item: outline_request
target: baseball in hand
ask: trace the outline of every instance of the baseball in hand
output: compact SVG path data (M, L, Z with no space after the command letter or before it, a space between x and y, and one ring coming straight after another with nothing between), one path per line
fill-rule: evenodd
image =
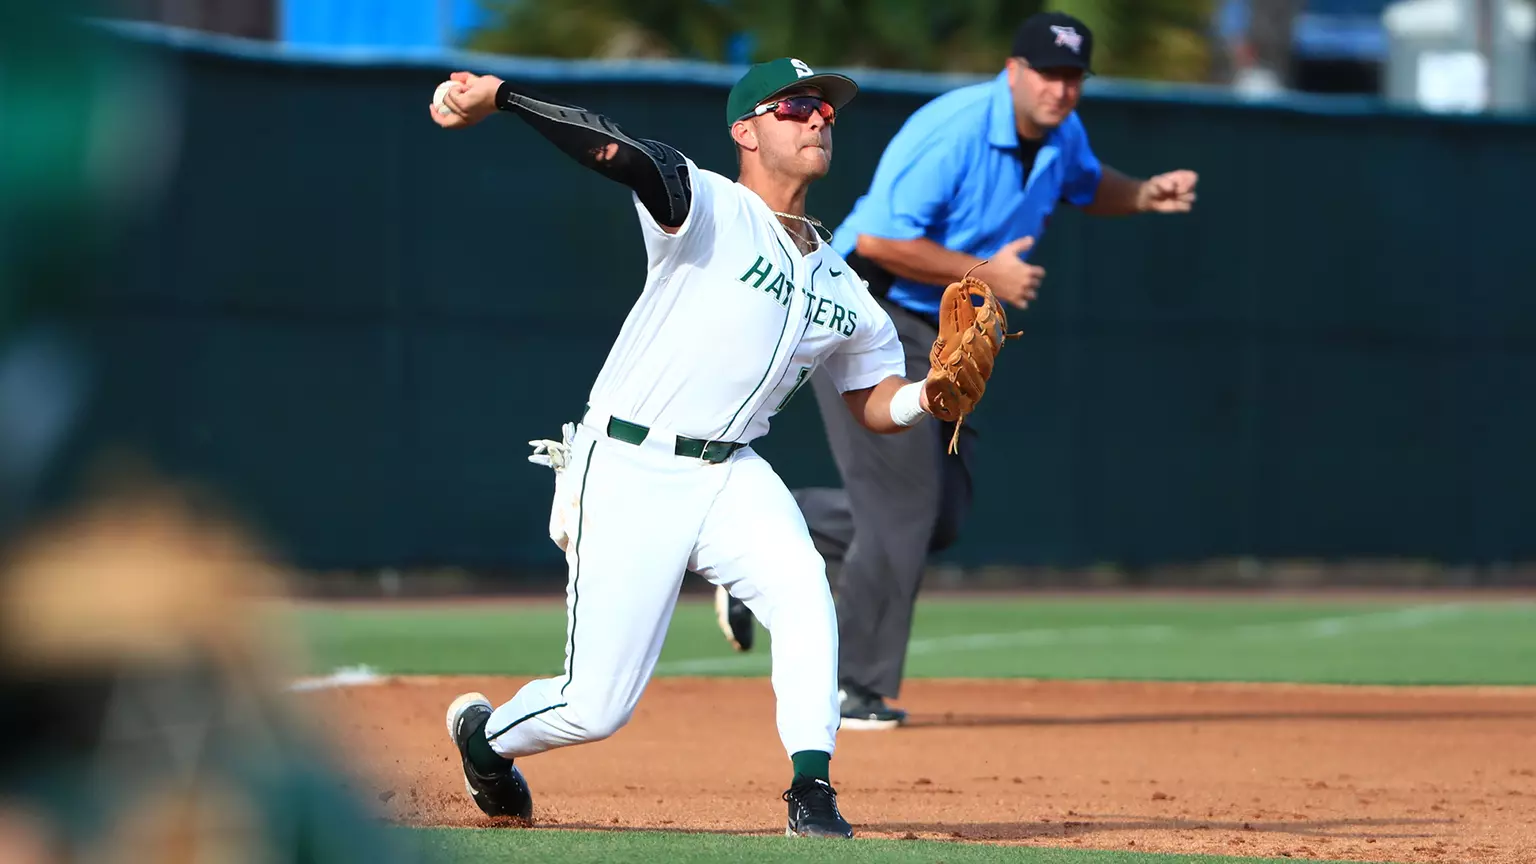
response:
M438 85L434 94L433 103L439 113L445 115L452 113L452 109L444 103L444 98L451 88L457 85L457 81L447 80Z

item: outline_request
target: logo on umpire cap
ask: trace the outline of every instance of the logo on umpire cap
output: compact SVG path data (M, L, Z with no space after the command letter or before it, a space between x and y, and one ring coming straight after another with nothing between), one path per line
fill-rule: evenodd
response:
M1052 25L1050 29L1056 36L1055 42L1056 46L1065 46L1075 53L1080 53L1083 39L1073 26Z

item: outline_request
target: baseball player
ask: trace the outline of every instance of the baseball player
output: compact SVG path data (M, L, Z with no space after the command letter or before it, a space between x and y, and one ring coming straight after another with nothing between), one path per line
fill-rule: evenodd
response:
M1188 212L1194 206L1198 177L1193 171L1174 171L1144 179L1130 177L1099 161L1076 109L1092 60L1093 34L1082 20L1061 12L1044 12L1029 17L1018 27L1006 67L988 81L944 93L915 112L887 145L869 187L829 242L867 282L895 324L913 376L923 376L949 272L975 265L1000 299L1022 310L1035 298L1046 271L1026 259L1061 202L1100 216ZM905 713L885 701L899 697L915 604L928 556L955 543L970 506L975 436L970 426L956 431L933 424L900 438L877 437L826 409L836 399L823 375L810 381L844 487L794 489L812 535L827 558L841 563L837 586L843 729L892 729L904 723ZM751 612L717 590L721 626L738 651L751 648ZM945 442L959 431L958 455L945 454Z
M798 59L782 58L751 67L729 92L725 120L740 161L737 181L704 169L665 143L632 137L605 116L542 98L497 77L458 72L431 120L448 130L472 126L499 110L515 114L571 158L630 189L648 260L646 278L590 393L587 412L559 444L550 536L566 551L568 627L564 674L529 683L497 708L481 693L464 693L448 708L447 721L471 796L484 813L532 818L531 794L514 759L611 736L628 721L654 669L685 571L695 572L740 598L771 633L778 731L794 772L785 799L791 836L852 837L828 774L839 722L835 609L823 566L790 491L750 445L817 368L830 375L855 421L874 433L899 433L929 417L961 417L979 397L1001 339L992 321L958 322L937 349L955 363L919 382L907 382L903 352L890 319L805 213L806 190L831 167L833 125L858 88L848 77L816 72Z

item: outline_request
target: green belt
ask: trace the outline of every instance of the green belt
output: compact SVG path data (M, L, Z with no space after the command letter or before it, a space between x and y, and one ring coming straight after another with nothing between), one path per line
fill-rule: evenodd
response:
M698 459L715 464L723 462L735 452L745 446L742 442L714 441L677 436L674 453L679 456ZM638 445L644 441L649 431L648 427L610 416L606 431L609 437L631 444Z

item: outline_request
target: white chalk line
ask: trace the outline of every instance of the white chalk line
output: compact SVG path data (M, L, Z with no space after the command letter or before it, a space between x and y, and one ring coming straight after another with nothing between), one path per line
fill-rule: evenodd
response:
M290 683L286 689L292 692L304 692L345 687L364 686L382 683L387 678L377 673L373 668L365 665L338 668L328 675L300 678Z
M1143 645L1172 641L1179 638L1209 638L1222 635L1223 630L1199 630L1162 625L1119 627L1096 625L1071 628L1039 628L1015 631L918 638L909 643L909 654L919 656L1014 647L1036 647L1050 645ZM1468 604L1439 604L1413 606L1394 610L1269 623L1237 625L1224 631L1244 639L1332 639L1355 634L1411 630L1464 615L1473 607ZM679 675L768 670L771 664L767 651L754 654L659 662L655 674ZM300 692L380 684L389 678L366 665L339 668L327 675L297 679L288 686L289 691Z
M1098 625L1073 628L1042 628L1016 631L921 638L909 641L909 655L928 655L1014 647L1035 647L1047 645L1068 645L1153 644L1181 638L1209 638L1222 635L1222 630L1199 630L1162 625L1115 627ZM1360 633L1414 629L1466 614L1470 607L1464 603L1414 606L1396 610L1271 623L1239 625L1226 631L1244 639L1328 639ZM770 657L765 653L659 662L656 673L678 675L769 669Z
M1396 610L1272 623L1243 625L1234 629L1239 636L1250 638L1293 638L1298 637L1324 639L1370 632L1385 632L1420 628L1432 623L1464 616L1471 607L1466 604L1434 604L1408 607Z

